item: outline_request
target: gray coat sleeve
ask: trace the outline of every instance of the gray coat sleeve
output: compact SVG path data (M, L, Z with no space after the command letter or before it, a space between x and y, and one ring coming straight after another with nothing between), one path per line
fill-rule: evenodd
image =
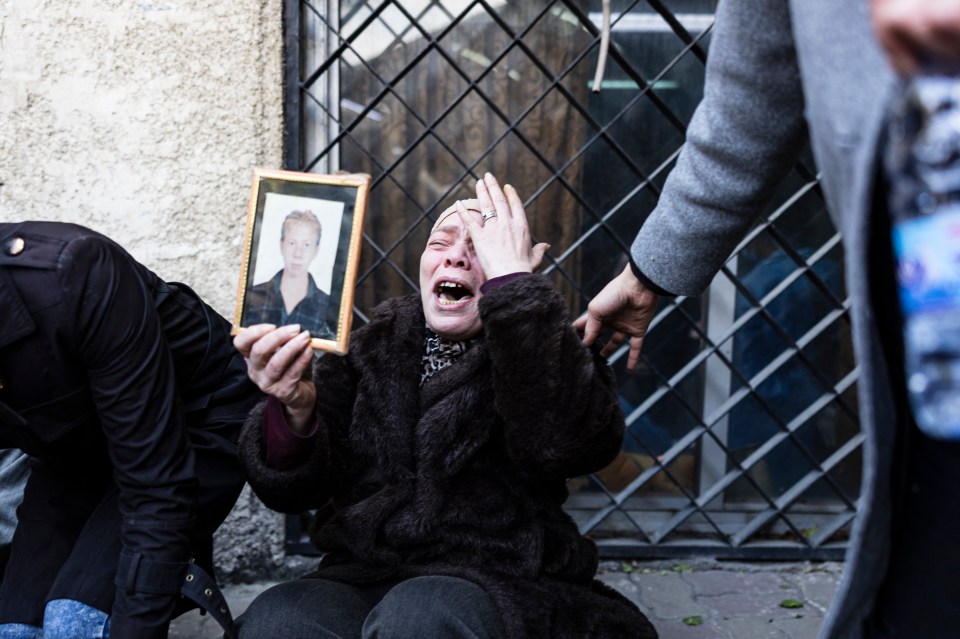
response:
M704 98L693 116L687 132L687 143L666 183L657 207L646 221L633 244L631 254L636 266L655 284L672 293L694 296L703 292L796 161L805 141L803 96L792 36L788 3L781 0L722 0L719 4L708 59Z

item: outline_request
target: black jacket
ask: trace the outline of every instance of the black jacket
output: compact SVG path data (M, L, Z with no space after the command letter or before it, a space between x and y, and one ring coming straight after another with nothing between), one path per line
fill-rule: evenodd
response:
M347 357L322 356L315 369L320 427L305 463L282 472L265 465L259 409L244 428L239 449L254 489L268 507L287 512L319 509L312 542L326 553L316 576L358 584L425 574L459 576L481 585L496 602L509 637L652 639L656 631L632 603L594 579L598 553L561 506L567 497L566 479L603 468L620 450L624 424L612 375L604 360L584 348L569 324L564 302L547 278L533 274L492 290L479 301L484 333L479 343L419 387L424 343L424 319L419 295L396 299L379 306L372 322L354 332Z
M120 246L96 232L71 224L28 222L0 225L0 363L0 401L8 410L0 412L0 447L19 447L34 458L0 595L0 621L39 625L45 600L60 597L73 598L112 613L111 637L163 637L178 600L171 588L148 576L153 569L176 570L193 555L210 566L210 535L227 514L244 482L234 449L241 421L260 394L247 378L244 363L232 347L228 323L183 285L166 283L129 256ZM135 568L114 577L121 550Z

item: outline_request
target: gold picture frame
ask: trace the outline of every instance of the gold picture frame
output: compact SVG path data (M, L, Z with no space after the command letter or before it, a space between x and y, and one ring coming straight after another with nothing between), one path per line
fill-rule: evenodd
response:
M311 348L342 355L348 352L355 284L362 238L362 228L371 178L366 174L317 174L259 168L254 168L233 328L234 335L254 324L268 323L276 325L299 324L311 333Z

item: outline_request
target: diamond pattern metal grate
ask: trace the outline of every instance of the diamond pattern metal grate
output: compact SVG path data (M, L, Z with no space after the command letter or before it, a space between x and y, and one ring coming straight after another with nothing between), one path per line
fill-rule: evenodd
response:
M613 31L606 76L599 92L592 85L599 44L600 0L342 0L285 0L286 62L285 164L288 168L315 172L362 171L373 175L355 307L357 325L377 301L415 291L420 248L436 215L457 198L471 197L473 180L489 169L524 194L534 237L553 245L545 267L577 315L622 265L635 232L653 206L683 144L683 132L701 95L715 0L613 1ZM705 296L663 300L646 340L640 372L627 373L624 350L612 356L628 426L622 455L608 468L589 477L571 479L568 511L607 556L680 556L696 554L743 558L835 558L841 556L855 511L862 444L856 409L856 372L851 354L846 294L841 283L842 248L824 210L813 165L808 153L749 236L743 241ZM289 550L310 552L301 532L309 515L288 521Z

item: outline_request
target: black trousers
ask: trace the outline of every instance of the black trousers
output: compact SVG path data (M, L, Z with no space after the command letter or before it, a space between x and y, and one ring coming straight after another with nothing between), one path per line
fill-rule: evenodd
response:
M316 637L335 637L345 639L375 637L380 639L422 637L426 638L457 637L468 639L501 639L504 635L498 612L489 595L479 586L463 579L447 576L422 576L400 581L362 586L352 586L328 580L308 578L280 584L262 593L238 619L241 639L312 639Z

